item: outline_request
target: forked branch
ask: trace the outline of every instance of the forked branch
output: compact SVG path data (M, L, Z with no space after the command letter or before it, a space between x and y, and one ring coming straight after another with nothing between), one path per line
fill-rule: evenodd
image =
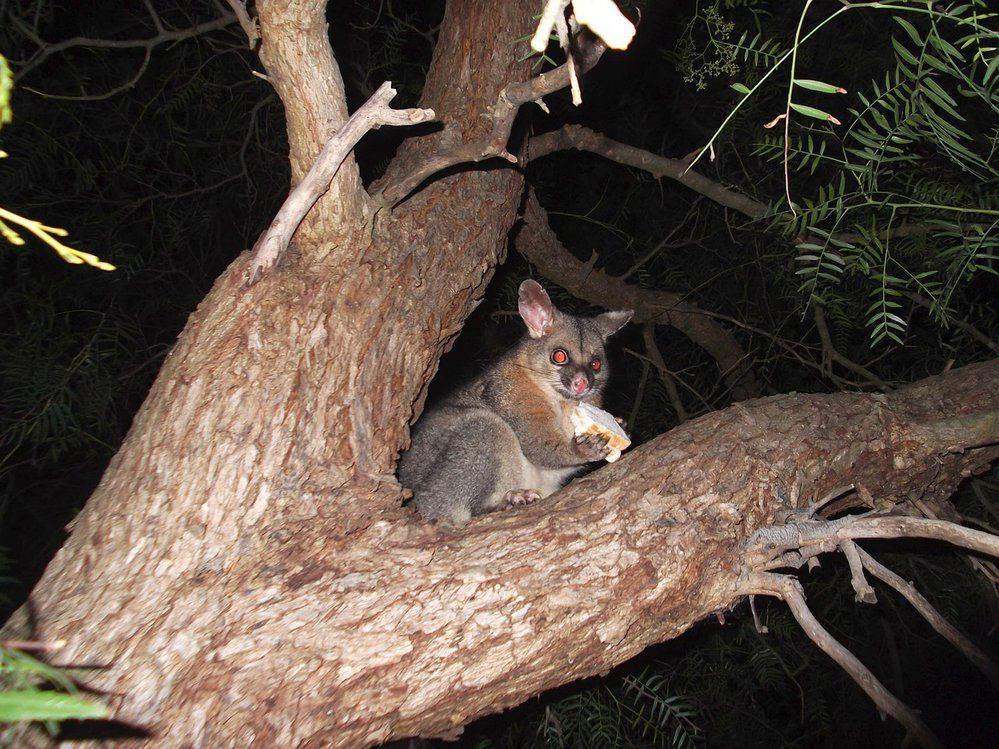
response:
M786 602L798 623L813 642L845 670L881 710L896 719L923 747L943 747L940 742L913 710L896 698L858 658L830 634L818 621L807 606L802 588L799 582L791 576L762 572L751 573L739 592L745 594L769 595L781 598Z
M487 116L492 123L492 129L484 140L443 148L399 179L376 188L371 197L382 206L392 206L401 201L429 177L452 166L499 157L516 164L517 158L506 150L515 117L521 106L564 88L570 84L570 64L568 63L523 82L510 83L503 88ZM600 58L606 48L603 42L587 35L577 35L577 43L581 51L575 59L577 71L584 72L592 68Z
M859 660L820 625L807 607L800 583L793 576L773 574L772 569L798 567L822 553L841 550L847 558L851 572L851 580L858 602L876 603L875 595L864 574L865 569L902 594L931 625L995 683L999 686L999 668L978 648L952 625L909 583L879 563L854 543L854 538L886 538L919 537L942 540L982 553L999 556L999 536L940 520L899 516L867 516L847 516L832 521L808 520L760 529L747 542L747 573L739 588L740 595L769 594L783 599L806 634L825 652L843 667L879 708L896 719L925 747L940 746L939 742L913 711L891 694Z
M376 91L348 120L344 125L325 145L306 175L286 199L269 227L256 243L248 268L248 283L253 284L280 259L298 226L315 203L328 189L340 166L361 138L369 131L382 125L405 126L432 120L435 116L432 109L393 109L388 105L397 93L387 80Z
M922 615L935 631L950 642L961 652L999 688L999 668L990 658L938 612L919 592L913 585L880 563L863 550L858 548L858 553L864 567L873 575L894 589L909 601L912 606Z
M845 541L866 538L890 539L908 537L936 539L991 556L999 556L999 536L946 521L903 516L882 516L851 516L829 521L807 521L763 528L754 533L747 543L745 561L752 570L765 570L788 566L790 553L799 555L802 561L818 554L833 551Z

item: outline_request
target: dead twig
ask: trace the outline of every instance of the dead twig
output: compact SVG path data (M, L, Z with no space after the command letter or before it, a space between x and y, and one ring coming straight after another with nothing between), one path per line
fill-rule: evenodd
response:
M919 592L912 583L905 580L894 572L877 561L862 549L857 548L858 555L863 565L869 572L902 595L922 615L935 631L950 642L955 647L999 688L999 668L990 658L938 612Z
M802 588L799 582L791 576L756 572L750 575L740 588L740 594L761 594L775 596L785 601L798 623L813 642L842 667L881 710L895 719L924 747L943 747L940 742L913 710L895 697L855 655L831 635L818 621L807 606Z
M845 541L860 539L927 538L943 541L984 554L999 557L999 536L965 527L948 521L901 516L850 516L828 521L804 521L758 529L747 542L745 559L749 568L756 570L774 569L789 551L799 554L803 559L821 553L833 551Z
M647 357L659 374L678 419L678 424L687 420L688 415L681 399L672 373L668 368L655 339L655 325L647 322L643 327L643 340Z
M223 13L216 19L185 28L175 29L166 29L151 5L147 4L153 25L157 33L153 36L142 39L126 39L120 40L83 37L74 37L55 43L47 43L15 14L9 15L13 24L39 48L15 73L15 83L19 82L54 55L76 48L99 49L143 49L146 53L143 71L152 49L160 46L199 36L223 29L234 23L237 19L236 15ZM95 97L85 96L61 96L57 98L70 99L106 98L106 96ZM131 84L114 89L121 90Z
M874 590L866 579L863 571L864 567L862 563L858 548L854 542L849 539L840 543L840 548L847 560L851 573L851 584L855 592L855 600L862 603L877 604L877 598Z
M387 80L347 121L322 149L309 171L284 202L268 229L256 243L247 270L248 283L253 284L278 261L290 242L293 234L307 213L327 190L341 165L357 143L367 132L382 125L405 126L432 120L436 114L430 109L391 109L389 103L397 93Z

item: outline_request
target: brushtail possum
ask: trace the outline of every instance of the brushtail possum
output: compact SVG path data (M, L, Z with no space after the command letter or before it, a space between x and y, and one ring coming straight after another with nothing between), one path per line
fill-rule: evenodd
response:
M474 516L531 502L551 494L588 463L603 459L610 452L605 435L576 436L569 417L580 401L599 407L608 372L604 351L605 340L630 320L633 311L608 312L588 319L559 312L539 283L528 279L520 285L518 304L520 316L527 327L527 335L488 369L422 416L414 430L411 448L402 456L398 476L414 492L414 505L425 519L443 519L459 525Z

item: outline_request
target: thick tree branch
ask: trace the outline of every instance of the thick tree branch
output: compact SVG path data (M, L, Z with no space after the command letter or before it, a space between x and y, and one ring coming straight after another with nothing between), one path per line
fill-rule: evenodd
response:
M388 510L345 535L340 505L356 500L355 493L320 488L310 495L278 494L279 514L263 515L264 493L240 511L204 518L206 493L240 485L249 461L263 464L284 480L289 468L267 452L226 462L193 491L178 496L164 489L106 525L93 508L80 517L70 546L49 566L62 574L33 593L35 632L4 631L4 637L68 642L58 661L110 664L87 675L89 686L109 692L118 719L161 731L164 746L227 745L235 724L264 744L365 746L404 736L450 734L469 719L512 706L545 689L607 670L651 645L677 636L698 620L736 604L743 593L747 537L850 482L892 502L918 492L930 499L949 496L966 475L999 456L996 446L949 453L921 443L912 424L999 411L999 360L952 371L888 394L791 395L760 399L689 421L530 508L478 518L459 530L421 522L410 510ZM121 607L94 608L115 568L131 559L126 584L137 574L160 594L152 613L140 619L121 615ZM135 544L180 543L157 532L156 514L168 500L187 533L180 557L136 554ZM213 399L227 417L224 434L257 440L263 420ZM151 424L157 436L181 418L157 411L140 417L136 430ZM847 538L875 535L862 519L830 538L833 548ZM217 313L242 326L253 306ZM267 699L268 711L230 695L250 693ZM879 535L931 535L899 524ZM160 641L183 646L159 648L155 662L141 658ZM189 335L167 365L184 360ZM199 438L198 447L223 437L215 431ZM171 476L173 464L158 463L157 476ZM94 634L84 638L77 629L82 616ZM223 299L238 297L230 286L217 290ZM878 522L913 523L913 518L878 518ZM167 557L183 569L169 578ZM148 471L148 459L124 455ZM213 719L190 724L192 713ZM272 449L285 455L285 440ZM315 426L326 434L332 421Z
M325 3L312 0L259 0L255 4L260 37L259 56L266 69L268 82L274 87L284 107L288 137L292 186L303 179L332 135L346 123L349 117L343 80L330 45ZM303 253L313 259L325 258L324 253L346 237L361 231L370 224L371 207L361 184L359 172L352 155L345 158L330 187L300 225L296 238Z
M532 101L536 101L569 85L570 79L570 62L553 70L539 75L529 80L510 84L503 88L487 116L492 125L490 133L485 139L457 145L442 145L439 150L407 173L386 183L373 186L372 198L381 205L391 206L401 201L429 177L449 167L496 157L503 158L512 163L517 163L517 158L508 152L506 148L515 117L521 106ZM606 48L602 41L580 34L577 38L583 51L576 63L583 73L595 65Z
M943 747L939 741L913 710L896 698L857 657L837 640L819 623L808 607L800 583L790 576L767 573L754 573L743 587L744 593L767 594L778 597L785 601L799 624L813 642L842 667L867 694L879 709L896 719L925 747Z
M858 548L859 556L865 568L878 578L901 594L922 615L938 634L945 638L960 651L999 688L999 668L990 658L938 612L919 592L912 583L907 581L880 563L862 549Z
M762 385L756 378L741 346L731 333L714 321L695 305L682 299L679 294L642 289L610 275L576 259L560 242L549 225L546 213L531 190L527 198L523 216L524 225L517 238L516 246L545 276L572 292L576 296L609 309L635 309L635 323L649 322L671 325L709 353L715 360L736 400L754 397L762 391Z
M247 268L248 282L254 283L279 260L302 220L322 194L326 192L343 161L366 133L383 125L400 126L412 125L433 119L435 115L432 109L412 109L394 110L388 105L397 93L391 86L391 82L386 81L376 91L348 120L344 126L329 140L304 178L298 183L279 210L270 226L257 241Z

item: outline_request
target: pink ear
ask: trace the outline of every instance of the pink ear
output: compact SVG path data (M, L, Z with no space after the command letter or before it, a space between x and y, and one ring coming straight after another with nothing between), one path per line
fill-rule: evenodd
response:
M527 327L531 338L541 338L549 332L554 318L553 305L548 295L542 287L533 280L529 279L522 282L519 289L518 304L519 312Z

